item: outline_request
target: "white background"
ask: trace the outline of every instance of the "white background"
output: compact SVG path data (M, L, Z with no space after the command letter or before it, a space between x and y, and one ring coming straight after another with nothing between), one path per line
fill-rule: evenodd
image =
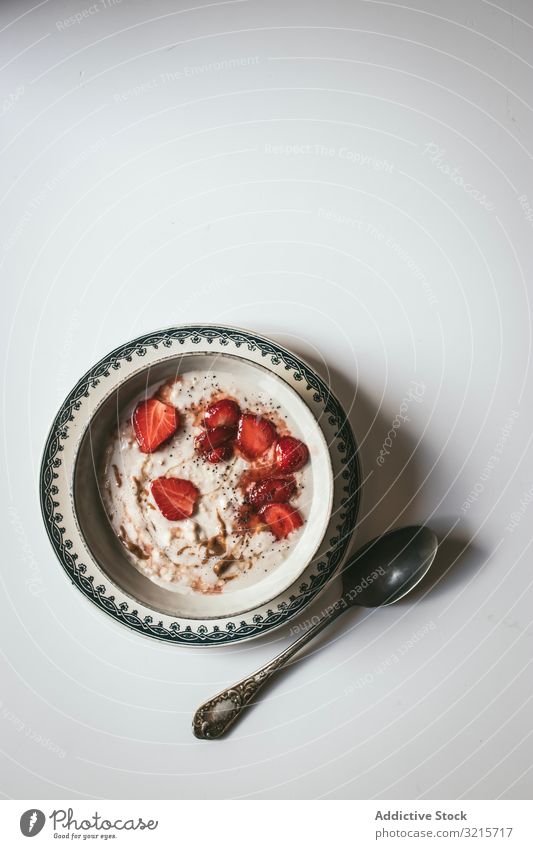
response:
M532 168L533 5L525 0L433 2L288 2L251 0L211 3L127 0L4 2L0 10L2 127L0 258L4 289L2 314L4 446L2 469L2 686L0 720L3 795L16 798L457 798L527 798L531 793L531 526L533 510L531 451L530 315ZM431 580L415 598L383 611L348 614L323 636L226 739L213 743L196 741L189 730L192 712L203 699L260 665L292 640L290 627L249 644L203 651L158 644L124 630L91 606L67 581L47 541L38 506L38 471L43 442L58 405L83 372L111 348L147 330L187 322L222 322L268 333L313 362L349 409L367 479L355 545L395 525L427 521L444 540ZM425 385L421 403L412 402L381 467L376 459L413 380ZM335 584L309 615L339 591Z

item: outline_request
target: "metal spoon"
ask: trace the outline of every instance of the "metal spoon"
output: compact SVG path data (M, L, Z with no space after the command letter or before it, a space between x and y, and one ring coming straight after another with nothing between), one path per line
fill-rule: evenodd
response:
M193 734L200 739L212 739L222 736L241 715L263 686L277 674L299 650L346 610L354 605L370 608L387 605L396 602L412 590L427 573L437 552L438 541L435 535L429 528L421 526L411 526L393 531L374 539L359 550L343 569L343 590L341 598L324 612L319 621L308 630L290 646L262 668L210 699L198 708L193 719Z

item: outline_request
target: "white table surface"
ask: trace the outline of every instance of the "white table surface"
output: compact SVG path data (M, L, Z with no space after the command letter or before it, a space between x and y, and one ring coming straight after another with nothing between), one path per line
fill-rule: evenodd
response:
M4 2L0 10L2 118L0 259L5 286L2 312L3 428L2 687L0 714L2 793L13 798L484 798L525 798L531 795L531 532L533 501L531 453L530 305L533 211L532 151L533 7L527 0L377 2L143 2L139 0ZM92 607L67 581L46 538L38 507L38 463L48 427L64 396L85 370L116 345L153 328L191 321L240 325L274 337L314 362L349 408L367 478L356 545L394 525L427 521L444 539L431 590L391 609L345 616L273 689L224 742L197 742L189 731L192 711L204 698L263 663L292 640L289 628L241 646L201 651L155 643L127 631ZM415 381L422 389L398 428L392 424ZM391 428L390 451L381 465L376 460Z

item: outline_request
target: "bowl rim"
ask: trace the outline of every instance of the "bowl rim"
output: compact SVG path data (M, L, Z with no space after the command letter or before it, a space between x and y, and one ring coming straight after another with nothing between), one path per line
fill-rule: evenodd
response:
M347 415L331 389L309 363L276 341L257 332L229 325L192 323L172 326L146 333L118 346L104 356L81 377L66 397L53 420L44 445L39 478L41 511L50 542L67 576L88 599L117 622L148 637L176 645L208 646L235 643L262 635L285 624L297 615L329 585L347 551L357 521L362 480L359 452ZM321 563L312 561L290 588L268 604L248 612L247 621L226 621L232 618L225 616L218 620L186 620L155 623L151 613L159 614L144 603L139 605L143 610L131 609L132 595L122 592L129 603L117 603L114 595L108 595L106 585L94 583L102 579L101 571L89 551L94 574L88 574L87 566L79 561L71 539L67 539L62 515L55 510L62 505L54 500L58 490L53 481L65 474L53 472L61 463L62 441L68 439L69 425L93 388L126 363L138 362L151 349L176 349L159 359L169 359L180 355L180 345L204 344L197 352L208 353L216 348L222 353L226 347L243 348L250 360L261 363L266 362L268 371L291 373L291 383L284 381L299 394L304 402L306 393L324 416L325 428L335 440L335 457L342 465L337 475L334 468L334 511L336 527L328 526L331 535ZM324 431L324 425L314 416L320 430ZM331 444L323 432L331 456ZM154 360L158 357L151 351Z

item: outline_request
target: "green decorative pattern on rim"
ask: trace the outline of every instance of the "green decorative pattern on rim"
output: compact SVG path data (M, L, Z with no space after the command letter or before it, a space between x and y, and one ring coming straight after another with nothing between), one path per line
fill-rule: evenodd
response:
M45 445L40 476L41 509L48 534L57 556L69 578L88 599L113 618L135 631L156 639L178 644L209 645L232 643L268 632L295 617L324 587L342 561L356 523L359 504L360 470L356 443L344 410L329 388L313 369L293 354L270 340L244 331L224 327L200 325L166 329L142 336L112 351L83 376L70 393L56 416ZM268 609L265 616L253 614L248 620L227 621L224 626L203 624L180 626L179 622L171 622L166 628L163 621L156 622L152 616L142 616L126 602L118 603L103 583L97 583L74 550L73 541L67 538L62 515L57 512L57 469L61 466L63 445L69 434L69 427L81 405L81 400L125 362L144 357L149 349L168 349L176 343L183 345L186 341L195 345L206 344L223 349L231 343L237 348L245 347L276 367L282 365L294 380L305 383L315 402L320 404L334 430L336 447L341 457L343 494L334 536L329 537L327 551L316 565L315 573L274 609Z

